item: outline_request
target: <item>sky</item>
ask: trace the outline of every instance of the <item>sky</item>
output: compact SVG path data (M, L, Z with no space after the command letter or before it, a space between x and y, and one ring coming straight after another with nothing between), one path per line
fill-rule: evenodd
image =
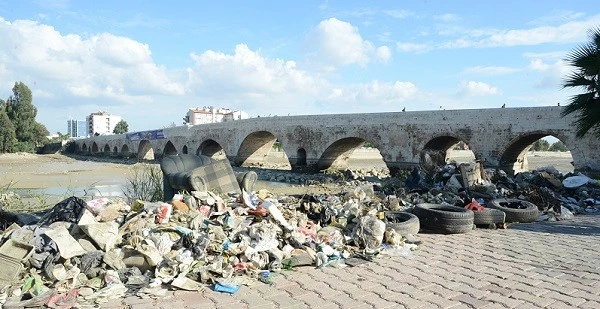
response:
M16 82L23 82L31 89L38 112L36 119L53 132L67 132L67 119L84 120L90 113L102 111L121 116L133 131L164 128L173 124L182 125L182 118L190 108L209 106L246 111L251 117L324 114L387 112L451 109L485 108L565 105L576 90L562 88L561 83L572 69L564 60L571 50L589 41L588 30L600 25L600 8L595 1L533 1L433 1L310 1L168 1L140 0L118 1L30 0L0 1L0 98L8 99Z

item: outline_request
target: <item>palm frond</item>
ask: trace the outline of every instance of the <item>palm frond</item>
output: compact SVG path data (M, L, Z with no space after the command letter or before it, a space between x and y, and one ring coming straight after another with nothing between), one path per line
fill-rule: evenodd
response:
M579 111L586 108L586 106L593 104L594 94L595 93L582 93L584 94L575 95L571 97L570 102L563 110L561 114L562 114L563 117L574 112Z
M600 100L596 98L592 104L589 104L579 111L578 119L575 121L576 129L576 137L583 137L589 130L595 131L596 134L600 133L600 122L597 120L600 119Z
M578 113L574 122L577 137L583 137L587 132L592 131L600 137L600 26L590 29L588 33L591 42L578 46L566 56L565 61L570 65L574 67L574 71L567 76L564 81L563 88L570 87L580 87L584 88L584 92L570 98L570 103L565 107L561 113L562 117L574 113Z
M587 78L584 74L576 72L574 72L567 76L567 77L564 82L563 88L570 87L583 87L587 89L591 86L593 86L597 83L593 80Z

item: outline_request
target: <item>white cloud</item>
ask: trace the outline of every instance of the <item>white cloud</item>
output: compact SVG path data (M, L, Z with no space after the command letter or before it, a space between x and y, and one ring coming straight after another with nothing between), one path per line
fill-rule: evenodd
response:
M539 88L545 88L556 89L561 87L562 79L569 74L572 69L567 63L562 60L557 60L553 62L547 62L542 58L532 58L528 67L529 70L540 73L542 77L539 81L535 83L535 86Z
M465 81L467 82L462 82L459 88L458 95L460 97L486 96L497 95L501 94L501 91L497 88L483 82L471 81Z
M127 38L105 33L84 38L73 34L62 34L50 26L27 20L18 20L10 22L0 18L0 37L5 48L0 49L0 60L5 66L5 70L11 73L2 77L25 82L35 82L39 93L43 93L45 97L59 97L68 96L99 99L107 98L106 104L116 101L131 103L149 101L149 95L156 94L183 95L184 91L183 85L172 81L165 69L154 63L148 45ZM65 100L62 104L68 104L69 100Z
M542 26L525 29L483 30L479 29L463 30L463 37L447 42L443 43L438 47L447 48L460 48L475 47L484 48L504 46L527 46L551 43L562 43L579 42L586 39L588 29L594 27L600 23L600 15L595 15L585 20L575 21L569 21L557 26Z
M194 90L194 94L203 98L205 102L221 102L230 99L235 106L230 107L243 109L253 114L263 115L268 114L281 115L288 114L339 113L342 105L344 110L361 111L370 111L394 108L393 103L404 102L418 95L418 89L413 83L400 81L392 82L381 82L377 81L348 85L334 85L326 80L299 69L293 61L266 58L243 44L236 46L234 55L211 51L191 55L196 65L188 70L191 84L187 86Z
M421 44L409 43L398 42L397 44L396 42L396 49L401 52L423 52L429 50L430 48L429 46L425 44Z
M284 94L298 92L308 94L316 93L319 83L323 82L313 77L306 72L298 69L294 61L286 61L279 59L270 59L262 57L259 53L251 50L244 44L238 44L235 49L235 54L231 55L209 50L201 54L190 54L196 65L187 72L192 76L190 80L193 84L189 85L197 93L207 94L214 93L217 88L227 92L232 91L240 95L248 92L267 96L273 94Z
M444 22L448 22L447 23L460 21L461 19L458 15L449 13L445 13L447 14L438 15L434 16L434 19L437 20Z
M391 59L391 49L387 46L381 46L377 48L376 56L381 62L386 63Z
M392 83L388 83L377 81L373 81L368 83L351 85L341 88L334 88L327 97L329 104L345 105L346 110L359 111L365 111L384 110L397 107L393 104L406 102L414 98L419 94L419 90L417 86L410 82L405 82L397 81Z
M52 27L37 22L20 20L11 22L0 19L0 37L5 47L0 50L0 83L7 86L1 89L10 89L15 81L22 81L32 89L40 120L52 131L64 131L64 121L70 117L81 119L91 112L102 109L121 116L128 121L132 130L161 127L178 120L189 107L211 105L243 110L252 115L272 115L329 113L340 112L336 102L341 102L346 108L379 110L413 98L419 89L411 82L370 82L351 85L336 85L321 77L299 68L295 61L267 57L243 44L237 45L233 53L210 50L189 55L195 65L178 71L170 71L154 62L150 46L132 39L107 33L83 37L71 34L62 34ZM391 60L391 49L386 46L375 47L369 42L362 39L356 28L347 23L333 19L322 22L318 30L321 41L320 52L331 60L334 65L353 64L367 64L372 58L383 62ZM335 98L332 104L323 101L329 96Z
M534 20L529 23L535 25L545 25L551 23L560 23L564 22L568 20L575 20L581 18L585 16L585 14L581 12L577 12L566 10L568 11L557 11L550 15L541 17Z
M397 19L404 19L411 16L414 16L415 14L414 12L407 10L385 10L384 12L385 14Z
M363 66L367 65L370 60L370 54L374 51L374 47L372 43L362 38L357 28L346 22L333 18L321 21L309 39L314 42L314 54L316 61L322 62L333 67L355 64Z
M507 67L499 66L476 66L474 67L469 67L463 70L463 73L468 74L494 75L500 75L511 74L520 71L520 69L516 68Z
M528 52L523 54L524 57L532 59L537 59L535 58L546 60L554 61L563 59L569 53L565 51L553 51L555 52L536 53Z
M140 43L131 39L123 37L119 37L111 34L104 33L97 36L92 37L90 46L98 58L107 64L119 67L125 67L152 62L151 53L148 45Z

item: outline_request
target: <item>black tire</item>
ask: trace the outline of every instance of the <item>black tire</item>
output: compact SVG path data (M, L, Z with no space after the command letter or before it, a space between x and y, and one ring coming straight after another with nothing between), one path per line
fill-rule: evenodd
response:
M495 199L489 202L487 206L494 209L498 209L502 211L506 214L506 222L512 222L529 223L535 221L539 216L539 211L536 205L530 202L518 199Z
M483 225L498 224L505 223L505 219L506 215L503 211L496 209L487 208L482 211L473 211L474 215L474 225Z
M384 214L385 218L384 221L387 227L393 228L397 233L403 236L410 234L415 235L419 233L420 227L420 222L418 217L413 214L407 212L393 211L386 211Z
M418 204L414 207L413 212L419 219L422 227L431 231L449 234L469 232L473 227L474 215L472 211L464 208L453 206L437 204L424 203L422 204Z

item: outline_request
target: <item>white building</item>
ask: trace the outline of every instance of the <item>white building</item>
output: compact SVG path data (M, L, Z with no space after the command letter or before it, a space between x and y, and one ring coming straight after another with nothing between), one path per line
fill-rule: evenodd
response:
M197 108L189 109L184 120L186 124L193 125L223 122L228 121L245 119L249 118L248 113L241 111L233 111L226 108L222 108L216 109L213 107L204 107L202 108Z
M113 134L113 131L118 122L122 120L121 116L111 115L108 113L103 111L99 111L91 114L88 116L86 118L88 126L88 133L90 136L97 135L109 135Z

